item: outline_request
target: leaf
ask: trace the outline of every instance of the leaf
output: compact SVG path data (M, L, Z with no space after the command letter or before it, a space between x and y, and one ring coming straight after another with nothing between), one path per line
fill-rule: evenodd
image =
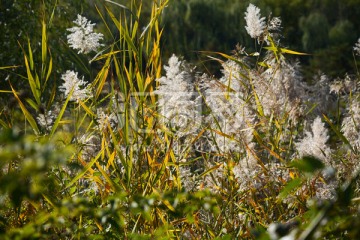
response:
M290 165L290 166L294 167L304 172L313 173L316 171L324 168L324 164L318 159L312 156L306 156L302 158L303 159L292 161Z
M200 178L208 174L221 167L222 166L224 165L222 164L218 164L210 168L204 172L200 175L199 174L199 178Z
M69 188L70 187L78 180L84 175L85 175L86 171L87 173L95 163L96 162L97 162L101 155L103 151L100 151L96 157L92 159L78 175L71 180L71 182L66 185L65 189Z
M28 98L27 97L26 101L33 109L37 111L38 110L38 106L32 99Z
M310 54L299 52L283 48L280 48L281 53L286 53L296 55L310 55Z
M265 62L258 62L258 65L266 68L271 68L271 66Z
M90 108L86 106L84 102L79 99L79 101L78 99L79 103L83 109L84 109L86 113L93 117L96 117L96 115Z
M42 22L42 62L44 66L46 61L47 55L47 41L46 28L46 24L44 20Z
M13 66L6 66L0 67L0 70L11 68L15 68L20 67L15 65Z
M30 88L35 99L38 105L39 103L40 105L40 94L39 89L37 83L34 78L31 72L31 66L29 66L29 62L26 55L24 54L25 65L26 67L28 80L30 87ZM33 60L30 60L30 64L31 62Z
M173 206L172 206L168 200L164 199L162 201L165 206L170 210L173 212L175 212L175 210Z
M327 116L323 114L324 120L328 123L331 128L342 141L348 146L349 146L349 147L353 153L357 153L355 151L348 140L347 139L336 127Z
M32 70L34 69L34 65L33 56L32 50L30 42L30 39L28 39L28 50L29 54L30 68Z
M95 95L96 99L99 97L102 91L104 86L109 72L110 67L110 61L111 57L110 54L106 61L104 65L101 70L97 76L95 82L94 80L94 84L98 84Z
M102 175L106 180L115 192L116 191L121 191L121 189L109 176L103 169L101 165L97 162L95 162L95 164Z
M26 108L16 93L16 92L11 85L11 87L12 91L19 104L22 111L25 116L26 119L29 123L33 129L36 134L38 134L40 132L38 128L35 120L30 113Z
M49 79L50 75L51 75L52 71L53 62L51 54L50 53L50 58L47 72L43 88L45 88L46 84Z
M299 178L295 178L288 182L285 186L281 191L278 196L278 200L281 201L287 197L294 191L302 185L302 182L303 180Z
M69 94L63 106L58 115L58 116L55 121L53 125L51 130L50 137L52 137L56 130L65 111L68 103L73 93L74 89L73 87Z
M264 47L264 49L269 50L275 52L285 53L289 54L298 55L310 55L310 54L299 52L283 48L280 48L273 46L269 47Z

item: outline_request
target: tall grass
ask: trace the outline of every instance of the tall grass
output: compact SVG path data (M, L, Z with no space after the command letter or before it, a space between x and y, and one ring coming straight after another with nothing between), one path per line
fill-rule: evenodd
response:
M47 21L42 19L41 53L33 52L31 39L22 47L26 76L18 75L16 80L23 81L23 91L12 86L10 91L0 91L13 97L13 109L2 111L0 121L2 129L0 141L1 168L0 179L1 204L0 234L3 239L189 239L279 239L287 234L291 239L332 238L351 239L357 236L359 222L357 214L359 172L357 166L359 140L358 119L358 91L353 88L358 82L358 76L331 82L323 74L313 86L302 81L298 63L291 57L306 54L281 47L279 18L272 18L265 22L257 8L252 5L247 9L246 20L258 52L249 53L239 45L233 54L202 52L223 66L222 77L218 79L195 71L192 65L174 54L165 65L161 57L163 27L160 18L170 2L166 0L152 1L151 16L144 18L142 1L132 0L128 7L109 0L95 7L111 40L103 40L98 33L92 35L92 25L86 21L87 36L96 36L90 50L78 53L73 44L69 44L68 54L75 59L74 68L62 75L54 70L51 49L57 46L48 46ZM84 77L74 71L85 68ZM97 40L112 41L107 46ZM38 59L33 54L42 54Z

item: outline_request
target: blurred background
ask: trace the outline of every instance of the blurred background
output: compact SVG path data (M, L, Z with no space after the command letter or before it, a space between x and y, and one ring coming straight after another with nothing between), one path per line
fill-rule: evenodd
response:
M333 78L342 77L347 73L351 74L356 71L352 49L355 43L360 36L360 0L260 0L256 1L222 0L170 0L169 5L163 15L163 25L164 29L162 47L164 62L174 53L197 66L199 70L212 75L219 73L220 64L210 60L202 51L215 51L230 54L237 44L246 47L247 52L253 51L255 44L246 32L245 27L244 13L250 2L254 4L261 9L261 15L268 18L270 16L281 17L283 30L282 46L297 51L309 53L310 56L299 57L303 67L303 75L308 79L320 71ZM48 22L49 44L54 62L54 68L56 72L61 73L72 66L74 61L71 53L66 45L67 28L72 27L72 21L76 19L76 14L82 14L97 24L97 30L105 33L105 37L111 44L112 39L106 35L107 30L94 6L98 6L100 12L104 10L104 0L80 0L76 1L68 0L63 1L53 0L0 0L0 66L6 66L19 65L22 69L23 59L23 53L20 47L27 48L29 38L35 53L41 51L41 20L44 15ZM1 89L8 88L5 80L11 77L12 69L0 71ZM143 16L149 16L152 0L143 0ZM123 8L110 3L105 4L120 15ZM129 7L129 1L123 0L112 1Z

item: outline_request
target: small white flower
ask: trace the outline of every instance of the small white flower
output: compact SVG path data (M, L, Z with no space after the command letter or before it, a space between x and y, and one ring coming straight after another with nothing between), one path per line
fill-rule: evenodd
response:
M270 31L279 31L281 28L282 21L281 21L280 17L276 17L272 18L269 24L268 29Z
M113 130L117 125L118 123L118 120L116 114L114 113L107 114L105 113L100 109L99 110L98 108L97 113L98 118L97 116L98 127L100 131L103 131L107 129L108 125L110 125Z
M72 94L70 98L70 101L74 101L78 102L78 100L83 100L89 97L90 95L90 91L87 87L86 83L83 79L79 79L76 72L68 70L65 74L63 74L61 78L64 82L59 88L61 92L64 92L66 98L68 96L72 90L73 89L74 89Z
M93 28L95 24L93 24L85 17L80 16L82 15L78 15L76 20L74 22L77 26L67 29L71 33L67 36L68 42L69 45L74 49L79 50L78 53L84 53L86 54L92 51L96 51L98 47L99 47L103 45L98 42L103 39L103 34L99 33L95 33L93 32Z
M246 12L245 13L246 27L245 27L249 35L253 38L257 38L262 35L266 26L264 19L266 18L262 17L261 19L260 11L261 10L252 4L251 3L248 7Z
M99 146L101 146L101 142L99 136L98 136L94 134L89 133L82 135L78 140L79 145L81 148L81 158L86 161L89 161L98 153L99 149L100 151Z
M360 133L359 129L360 115L360 101L355 96L354 98L350 100L350 104L347 108L347 113L344 119L343 120L341 130L344 135L353 147L360 147Z
M46 112L43 114L39 114L36 119L37 119L38 124L42 127L47 130L51 130L53 122L54 122L55 117L52 113L52 111L48 111L46 114Z
M164 76L156 80L160 84L155 92L155 93L159 95L158 105L161 111L161 115L163 116L163 123L165 123L176 131L177 136L182 137L182 136L194 134L198 129L200 122L200 117L199 115L201 111L200 99L193 85L193 78L186 62L180 60L173 54L168 61L168 66L164 66L166 73L166 77Z
M354 49L355 53L355 54L360 56L360 38L359 38L357 43L355 45L353 49Z
M306 156L308 155L316 157L323 161L324 163L329 164L331 149L327 146L326 142L327 142L329 138L328 131L325 126L322 122L320 117L317 117L313 122L311 128L312 132L305 132L306 136L299 142L295 143L296 149L298 150L300 157Z

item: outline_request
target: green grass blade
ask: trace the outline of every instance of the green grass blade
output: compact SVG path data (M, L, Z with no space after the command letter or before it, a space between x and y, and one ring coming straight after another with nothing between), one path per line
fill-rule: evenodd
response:
M40 104L40 95L38 87L34 78L31 72L31 66L29 66L29 62L27 57L25 54L24 57L25 65L27 73L27 77L30 87L31 91L33 95L33 96L38 104ZM30 62L31 64L31 59Z
M92 167L98 160L102 154L103 152L103 150L101 150L97 155L97 156L90 161L80 173L76 176L66 185L65 189L69 188L70 187L78 180L88 172L91 167L92 169Z
M40 132L37 125L35 120L30 113L26 108L18 96L16 92L13 88L11 85L11 87L12 91L19 104L22 111L26 119L29 123L31 126L33 130L36 134L39 134Z
M351 144L350 143L347 139L337 128L326 115L323 114L324 120L328 123L331 128L340 139L350 148L353 153L355 153L355 151Z
M30 41L30 39L28 39L28 50L29 56L30 70L34 70L34 66L33 55L31 46Z
M50 134L50 139L54 134L55 132L58 127L59 123L60 122L65 111L68 103L73 93L74 89L74 87L70 92L67 98L58 115L55 121L53 126L52 127Z

